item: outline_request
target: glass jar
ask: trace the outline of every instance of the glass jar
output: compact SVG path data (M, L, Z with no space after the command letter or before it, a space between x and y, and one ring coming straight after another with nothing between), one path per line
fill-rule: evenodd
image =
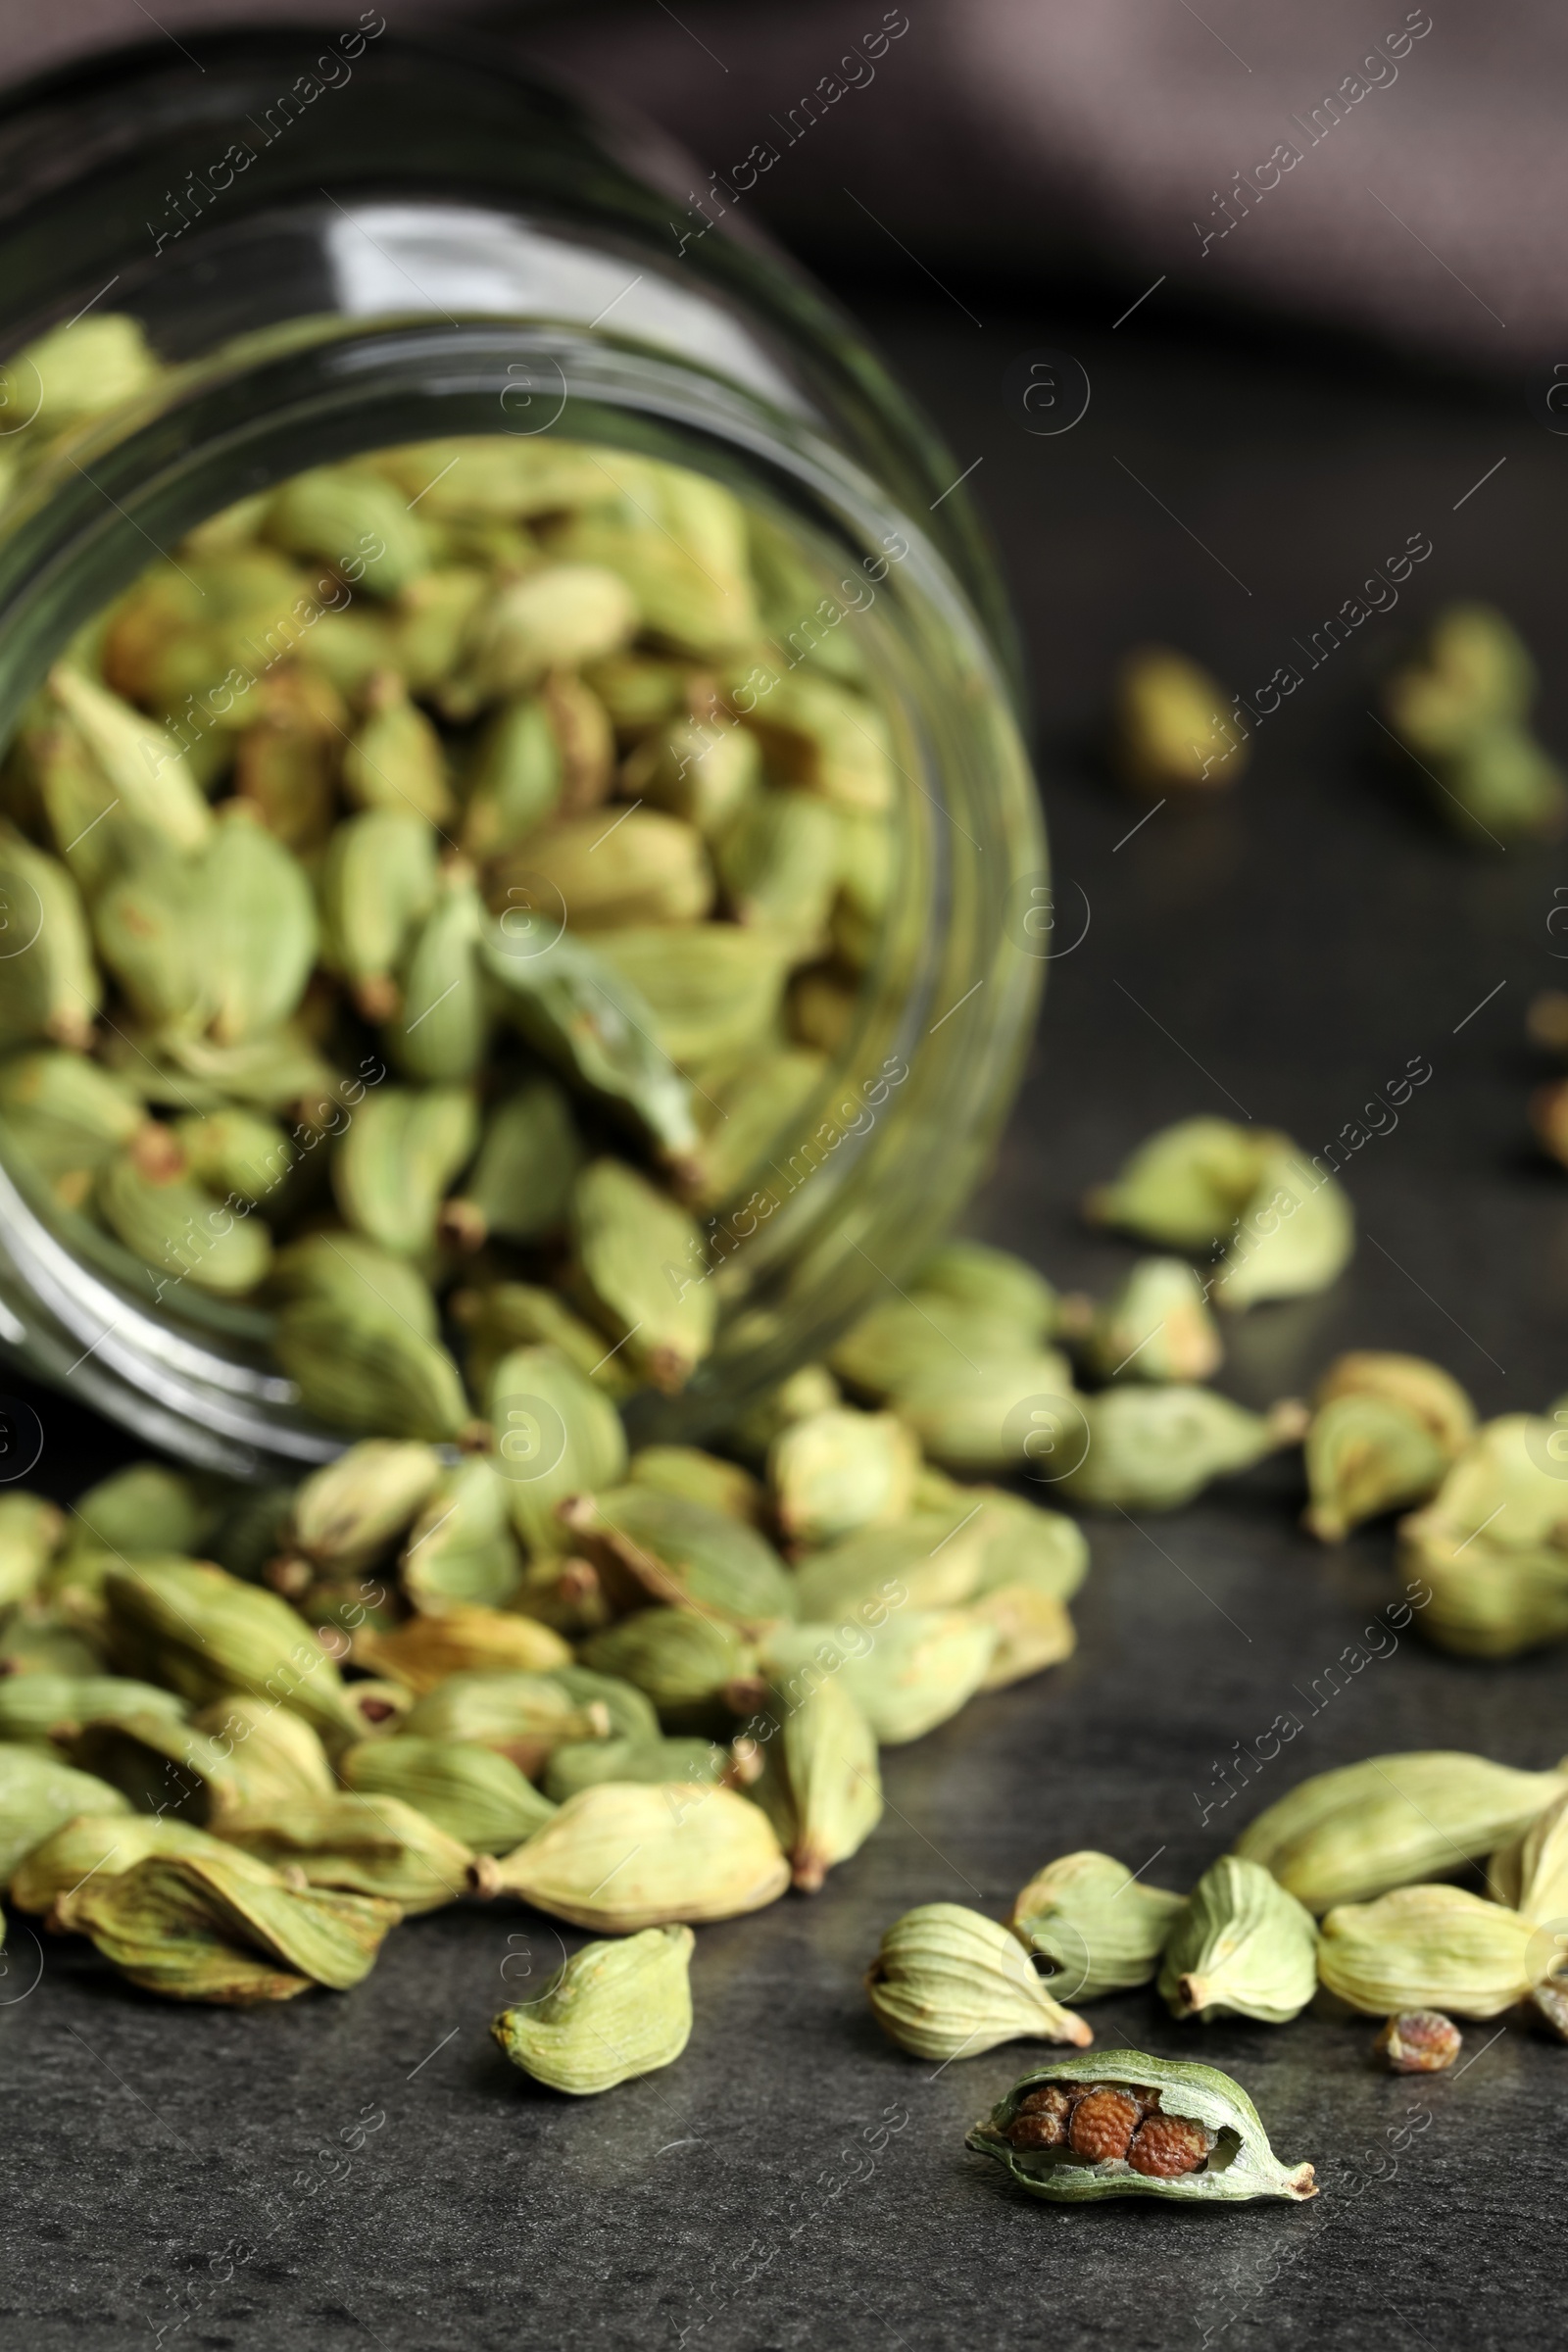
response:
M103 412L20 485L0 518L0 741L69 636L200 519L305 467L393 444L470 433L553 433L668 460L715 478L790 533L822 592L776 651L781 675L836 630L854 631L893 720L900 784L897 888L850 1035L819 1100L708 1225L710 1274L723 1302L717 1349L681 1398L637 1400L643 1434L695 1435L811 1354L905 1272L962 1204L1009 1102L1043 971L1027 934L1045 860L1033 783L1021 745L1004 607L953 461L834 309L752 231L736 190L697 189L651 132L604 122L493 53L393 38L370 9L348 34L203 34L200 74L170 41L93 61L12 98L0 122L0 352L103 309L132 314L168 369L153 389ZM0 1172L0 1338L25 1365L181 1458L256 1477L328 1458L345 1441L306 1420L269 1356L264 1313L185 1295L177 1312L80 1243L13 1167ZM27 422L25 369L8 377L7 431Z

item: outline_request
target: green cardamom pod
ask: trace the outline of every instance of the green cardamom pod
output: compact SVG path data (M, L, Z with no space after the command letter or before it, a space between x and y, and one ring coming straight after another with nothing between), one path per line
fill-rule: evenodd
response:
M564 793L564 771L562 754L543 701L526 693L503 703L491 715L478 739L467 774L467 797L462 824L462 846L470 858L486 861L518 846L555 814Z
M789 1423L842 1402L838 1382L823 1363L808 1363L764 1394L725 1431L725 1443L751 1461L762 1462L775 1435Z
M1206 1871L1169 1930L1157 1988L1176 2018L1199 2017L1204 2024L1224 2015L1247 2015L1272 2025L1287 2023L1304 2008L1316 1989L1316 1928L1311 1914L1259 1864L1224 1855Z
M623 1428L611 1396L555 1346L513 1348L496 1362L487 1389L487 1412L494 1431L497 1467L508 1482L514 1527L531 1553L566 1549L570 1537L557 1514L559 1504L568 1496L614 1486L624 1475L627 1453Z
M727 903L737 921L747 926L770 926L791 936L808 956L824 946L838 886L841 854L840 811L826 802L804 792L755 787L749 770L747 782L724 817L714 843L714 860ZM708 759L716 758L719 745L737 744L756 762L756 739L737 729L721 739Z
M303 994L316 957L319 928L313 890L302 863L257 820L243 800L228 803L195 870L202 916L200 927L212 1035L220 1045L238 1045L273 1031L293 1014Z
M793 1883L803 1892L818 1892L829 1869L856 1853L882 1817L883 1801L875 1737L840 1680L823 1681L793 1705L777 1696L752 1724L763 1769L749 1792L767 1814L791 1862Z
M745 823L748 805L760 789L761 763L757 739L738 726L717 724L687 714L644 736L625 762L620 786L625 797L675 816L707 838L726 837L736 822ZM830 862L835 845L828 811L827 824L816 836L818 850ZM720 874L730 889L720 857Z
M346 1793L335 1788L323 1794L249 1803L220 1817L220 1834L226 1843L283 1872L298 1870L310 1886L388 1899L406 1916L431 1911L467 1893L473 1851L410 1804L389 1793Z
M1293 1146L1264 1162L1256 1187L1241 1213L1240 1228L1223 1256L1211 1293L1219 1307L1235 1312L1262 1301L1313 1294L1335 1283L1354 1252L1354 1214L1348 1195L1335 1178L1318 1173L1305 1154Z
M410 1526L442 1481L442 1460L431 1446L411 1442L368 1440L356 1444L305 1480L294 1494L289 1534L290 1546L319 1568L346 1569L368 1565L381 1556Z
M1093 1222L1115 1226L1156 1246L1200 1253L1225 1237L1257 1190L1263 1168L1272 1152L1288 1142L1283 1136L1205 1115L1187 1119L1159 1131L1141 1145L1110 1183L1092 1190L1084 1205Z
M184 1154L172 1130L149 1122L132 1144L101 1167L95 1187L95 1202L109 1230L149 1266L165 1273L170 1282L189 1281L196 1289L222 1297L239 1297L254 1291L267 1275L271 1255L271 1234L259 1216L237 1211L188 1175Z
M1078 1406L1089 1441L1080 1460L1059 1479L1060 1495L1075 1507L1172 1510L1189 1503L1211 1480L1241 1472L1283 1446L1298 1442L1306 1425L1306 1408L1291 1399L1278 1403L1265 1415L1254 1414L1208 1390L1174 1384L1165 1388L1120 1387L1081 1400Z
M919 1447L910 1431L895 1416L834 1408L795 1423L775 1437L767 1458L767 1475L780 1527L787 1538L808 1545L823 1544L865 1528L897 1521L908 1512L919 1463Z
M155 1461L128 1464L79 1494L72 1509L72 1538L89 1540L103 1549L131 1558L167 1553L194 1553L199 1551L211 1528L211 1505L191 1477Z
M1319 1949L1319 1974L1326 1988L1356 2009L1379 2017L1413 2008L1432 2008L1463 2017L1488 2018L1515 2005L1561 1961L1561 1952L1552 1939L1514 1911L1450 1886L1406 1886L1365 1903L1337 1905L1324 1919Z
M189 1711L186 1701L161 1687L112 1675L74 1676L45 1670L9 1675L0 1680L0 1740L29 1742L71 1739L85 1726L150 1713L183 1723Z
M234 794L252 809L270 834L297 856L313 859L327 842L336 812L339 753L349 725L348 704L327 679L292 665L282 665L258 683L259 715L236 741L233 775Z
M844 807L875 812L891 811L897 801L896 771L887 720L873 703L834 680L801 669L775 678L767 692L758 697L744 722L760 736L771 773L777 781L794 784Z
M607 1351L603 1334L568 1307L556 1293L528 1283L503 1282L458 1292L449 1298L449 1309L466 1336L465 1360L470 1387L480 1396L488 1393L497 1363L512 1350L544 1346L567 1359L573 1368L613 1398L626 1395L639 1385L618 1354ZM466 1221L466 1206L475 1189L475 1179L468 1180L453 1222L461 1228ZM442 1217L445 1225L456 1203L449 1201Z
M794 1575L796 1614L809 1623L843 1621L864 1607L911 1606L920 1610L956 1607L969 1601L979 1586L986 1540L980 1514L972 1513L966 1526L945 1513L921 1511L889 1526L869 1528L802 1559Z
M1310 1501L1302 1523L1323 1542L1338 1544L1352 1527L1389 1511L1428 1499L1440 1486L1450 1458L1428 1425L1400 1403L1377 1395L1342 1394L1317 1406L1305 1436L1303 1450Z
M377 1801L398 1800L425 1817L444 1834L475 1853L495 1855L512 1851L552 1818L556 1806L536 1789L510 1756L470 1740L437 1739L399 1732L394 1736L352 1747L341 1757L340 1770L348 1788ZM612 1745L608 1740L572 1744L592 1747ZM551 1760L566 1751L557 1748Z
M437 1612L415 1617L389 1632L366 1630L355 1642L355 1663L369 1665L399 1681L419 1695L435 1690L453 1675L493 1670L547 1677L569 1664L570 1650L559 1634L535 1619L485 1605L453 1602Z
M170 1997L238 2005L290 1997L314 1984L346 1990L367 1976L388 1932L403 1916L398 1904L373 1897L267 1884L253 1875L250 1856L220 1859L206 1853L149 1857L122 1874L89 1881L54 1907L60 1925L84 1934L132 1983Z
M1133 1268L1110 1299L1096 1312L1085 1343L1085 1362L1095 1378L1107 1382L1119 1378L1147 1382L1201 1383L1218 1369L1224 1351L1200 1280L1191 1266L1173 1257L1146 1258Z
M1487 1891L1490 1898L1515 1910L1535 1926L1544 1927L1568 1919L1568 1795L1567 1791L1549 1803L1523 1833L1494 1853L1489 1864Z
M650 1928L622 1941L590 1943L571 1956L529 2003L501 2011L492 2022L492 2034L511 2062L550 2087L574 2096L593 2095L673 2063L686 2046L693 2024L688 1966L695 1940L688 1927L678 1925Z
M1124 2049L1041 2064L1024 2075L990 2114L971 2129L966 2145L1001 2162L1017 2187L1049 2202L1090 2202L1103 2197L1147 2195L1199 2202L1236 2202L1267 2197L1300 2201L1317 2194L1312 2164L1286 2165L1276 2159L1256 2108L1239 2083L1216 2068Z
M608 1712L599 1701L578 1704L545 1675L521 1671L469 1671L453 1672L432 1690L419 1696L406 1718L402 1737L473 1740L511 1758L529 1778L541 1771L555 1747L566 1742L610 1736Z
M36 381L40 400L34 423L50 435L80 419L114 408L155 385L163 370L139 321L124 312L109 311L89 320L71 320L26 344L8 364L8 374L20 370L22 383Z
M959 1300L941 1294L915 1291L881 1301L836 1345L831 1357L833 1371L856 1391L880 1399L925 1390L927 1379L933 1403L943 1384L968 1376L982 1388L992 1362L1050 1362L1055 1377L1071 1384L1067 1364L1012 1316L992 1305Z
M364 586L374 596L391 599L428 568L429 557L424 525L404 497L366 465L352 464L304 470L282 484L267 507L263 527L267 537L290 554L336 565L362 563Z
M358 1735L358 1720L348 1703L335 1664L283 1600L210 1566L188 1560L142 1561L111 1572L105 1581L111 1661L132 1675L151 1667L162 1681L200 1706L238 1692L276 1702L302 1717L330 1740Z
M486 703L514 696L536 684L549 669L573 667L616 651L633 635L637 619L631 588L615 571L588 560L549 564L498 587L475 610L465 638L461 668L442 691L443 707L454 719L467 716Z
M457 663L467 629L490 585L488 571L470 563L440 564L409 580L397 593L392 616L394 664L403 674L413 695L434 695Z
M8 1892L19 1910L44 1915L88 1879L117 1876L152 1855L210 1855L222 1859L234 1853L221 1839L174 1816L126 1813L116 1814L82 1813L65 1822L29 1853L11 1877ZM254 1864L252 1874L271 1883L276 1875L265 1864Z
M497 1890L519 1896L537 1908L585 1928L620 1935L678 1922L697 1923L739 1916L775 1900L789 1886L790 1867L762 1811L733 1790L718 1786L606 1784L573 1795L520 1849L500 1859Z
M33 847L8 825L0 824L0 936L10 951L0 958L0 1046L46 1040L80 1052L89 1048L103 993L82 906L75 885L65 866Z
M671 1605L688 1605L705 1616L724 1620L754 1634L796 1613L798 1593L779 1554L759 1531L708 1506L654 1489L630 1484L571 1498L560 1513L575 1544L593 1563L612 1607L631 1608L650 1598Z
M365 715L345 750L342 764L343 788L351 803L363 809L401 809L441 827L451 822L455 812L442 740L430 720L410 699L403 679L394 669L376 670L364 691Z
M655 1734L651 1736L616 1735L608 1740L568 1743L555 1750L543 1775L544 1795L560 1804L586 1788L609 1782L654 1784L702 1784L729 1779L736 1770L732 1749L696 1737L665 1737Z
M332 1157L333 1191L346 1221L389 1250L412 1255L428 1249L434 1240L444 1194L474 1152L478 1134L477 1106L471 1089L462 1085L433 1085L416 1089L383 1087L364 1098Z
M274 1330L273 1350L282 1371L294 1382L303 1408L320 1421L341 1429L452 1443L466 1435L472 1418L457 1364L444 1348L416 1328L402 1313L374 1298L335 1303L318 1295L296 1298L281 1309Z
M1184 1908L1184 1898L1168 1889L1148 1886L1110 1856L1086 1849L1058 1858L1036 1874L1016 1897L1006 1925L1039 1963L1048 1963L1048 1981L1065 2000L1088 2001L1152 1982L1172 1924Z
M389 1019L397 1007L398 994L394 977L419 925L435 903L438 881L436 839L428 820L404 806L368 808L335 826L318 875L322 959L328 969L349 984L364 1017L377 1022Z
M0 1741L0 1881L8 1881L20 1862L64 1824L78 1815L119 1815L130 1813L129 1803L115 1788L29 1745Z
M885 1604L864 1603L841 1626L830 1622L775 1627L762 1648L765 1672L792 1705L822 1681L839 1674L881 1745L909 1743L959 1711L983 1685L999 1642L998 1630L964 1609L919 1610L902 1607L894 1599Z
M1480 1862L1528 1826L1568 1788L1564 1772L1524 1772L1459 1751L1419 1751L1375 1757L1311 1777L1259 1815L1238 1838L1235 1853L1262 1865L1311 1911L1322 1914L1336 1904L1359 1903L1409 1883L1458 1871Z
M173 1130L191 1178L220 1200L230 1195L254 1207L275 1194L296 1161L296 1148L284 1131L274 1122L252 1110L233 1106L221 1110L194 1113L175 1121Z
M696 1446L678 1444L657 1444L642 1447L629 1461L628 1474L631 1484L700 1505L750 1527L761 1528L768 1517L766 1490L746 1468Z
M229 1759L229 1792L240 1805L278 1802L329 1794L336 1784L318 1732L299 1714L269 1697L231 1692L209 1703L194 1719L194 1728ZM356 1698L350 1697L350 1718L358 1728Z
M907 1912L886 1931L865 1982L874 2017L893 2041L913 2055L942 2064L1022 2038L1088 2044L1094 2036L1087 2023L1052 1998L1014 1936L984 1915L952 1903L930 1903Z
M15 1604L27 1600L37 1592L64 1534L65 1517L56 1504L21 1490L0 1498L0 1609L9 1611Z
M1015 1347L1005 1352L989 1349L967 1362L955 1355L941 1362L934 1351L922 1367L900 1380L888 1401L912 1430L926 1453L941 1465L961 1472L1000 1471L1048 1462L1051 1440L1076 1447L1076 1408L1072 1403L1072 1373L1066 1357L1052 1348L1027 1351ZM1054 1420L1050 1428L1038 1417L1037 1406ZM1163 1390L1158 1396L1194 1393Z
M653 1607L635 1611L585 1641L580 1653L587 1667L627 1681L651 1700L661 1721L674 1731L722 1731L727 1737L734 1716L747 1712L760 1695L755 1648L732 1624L685 1608Z
M970 1600L966 1613L974 1623L993 1629L997 1643L980 1690L991 1690L1004 1688L1067 1659L1076 1647L1076 1631L1069 1611L1059 1597L1023 1580L994 1587Z
M11 1055L0 1064L0 1141L51 1183L69 1182L80 1197L92 1175L138 1132L147 1114L128 1084L78 1053L47 1049Z
M184 758L168 731L65 661L50 671L48 693L77 733L120 808L121 827L127 845L161 843L172 851L188 854L200 851L212 836L213 813ZM84 883L102 878L83 872Z
M776 1052L762 1050L755 1063L738 1071L720 1090L694 1159L680 1170L687 1198L701 1208L717 1208L731 1200L778 1149L792 1142L815 1122L808 1112L824 1090L830 1072L827 1057L811 1048L788 1047Z
M487 892L494 912L536 901L562 911L574 931L591 933L630 925L684 925L708 914L715 889L701 836L693 826L654 808L632 807L617 818L601 809L558 818L536 831L492 867Z
M732 493L689 470L617 452L596 453L604 471L613 476L617 491L549 528L551 551L577 564L605 565L631 589L641 631L679 652L713 660L751 644L759 628L748 559L746 515Z
M485 912L466 860L453 856L443 865L435 902L414 938L400 972L400 1011L386 1033L401 1067L411 1076L428 1081L472 1079L481 1070L489 1043L489 1001L476 949Z
M384 1250L362 1235L343 1230L315 1232L289 1244L275 1255L269 1281L269 1296L285 1304L303 1303L340 1310L349 1318L380 1310L388 1320L402 1320L423 1339L434 1340L439 1332L439 1309L428 1283L406 1258Z
M1219 750L1216 738L1231 708L1222 688L1204 669L1178 653L1162 646L1144 646L1125 657L1117 682L1113 754L1118 772L1133 789L1153 799L1167 794L1207 793L1234 783L1248 763L1248 745L1225 728L1226 749Z
M605 958L603 938L591 946L560 928L557 909L540 903L526 883L523 897L509 906L480 938L481 958L497 992L499 1008L538 1053L597 1097L630 1114L665 1155L678 1162L694 1151L698 1140L688 1084L656 1035L658 1016L639 990ZM668 934L661 934L668 957ZM682 955L690 935L682 935Z
M582 1170L572 1188L571 1216L576 1267L584 1303L636 1369L664 1394L677 1395L711 1348L717 1319L717 1295L706 1284L706 1250L696 1221L634 1169L617 1159L602 1156Z
M715 921L683 925L674 939L666 922L594 933L593 944L601 957L650 1010L654 1038L664 1054L710 1092L730 1081L762 1051L775 1049L784 983L798 953L792 941L772 930Z
M498 1473L492 1457L480 1455L466 1459L442 1478L410 1533L400 1563L403 1592L420 1613L443 1614L456 1604L500 1610L514 1596L522 1574L522 1560L511 1526L509 1483Z
M1499 1657L1568 1636L1568 1547L1565 1544L1561 1425L1544 1416L1510 1414L1485 1424L1450 1467L1432 1502L1400 1525L1400 1561L1409 1576L1424 1581L1429 1596L1420 1618L1425 1633L1443 1646L1465 1654Z
M477 1250L491 1237L514 1243L534 1242L565 1227L573 1183L587 1156L566 1095L553 1080L542 1075L526 1080L488 1113L476 1158L457 1195L446 1202L441 1214L442 1234L467 1250ZM517 1333L518 1341L546 1339L553 1335L537 1329Z
M613 654L584 664L583 675L610 715L615 734L622 742L637 743L644 735L695 709L711 707L712 679L674 661L638 652Z

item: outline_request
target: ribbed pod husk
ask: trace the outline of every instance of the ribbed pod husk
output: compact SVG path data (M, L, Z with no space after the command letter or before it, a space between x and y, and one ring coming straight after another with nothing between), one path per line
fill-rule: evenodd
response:
M519 1895L539 1908L586 1928L626 1935L651 1926L722 1919L760 1908L786 1890L791 1870L764 1813L734 1791L716 1786L612 1784L587 1788L562 1806L555 1819L498 1866L497 1891Z

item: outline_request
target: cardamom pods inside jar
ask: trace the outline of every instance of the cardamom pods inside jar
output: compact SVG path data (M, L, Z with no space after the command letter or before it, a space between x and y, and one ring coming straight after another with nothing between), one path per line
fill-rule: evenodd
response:
M951 1222L1005 1113L1050 947L1049 884L1001 594L953 460L834 308L744 226L705 220L667 156L495 58L382 31L342 35L352 73L279 116L299 64L292 34L219 35L198 84L166 43L90 66L16 102L0 133L11 161L0 328L0 1340L24 1363L185 1459L253 1478L326 1460L355 1435L491 1452L535 1514L620 1476L625 1444L694 1437L823 1351ZM485 1491L439 1571L460 1598L508 1513Z

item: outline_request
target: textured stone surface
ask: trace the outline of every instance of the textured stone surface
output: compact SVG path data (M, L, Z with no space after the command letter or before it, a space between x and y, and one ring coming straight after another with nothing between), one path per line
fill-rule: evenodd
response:
M1317 2161L1326 2191L1314 2204L1219 2212L1030 2205L961 2146L964 2129L1036 2054L1026 2045L933 2070L880 2041L858 1984L883 1924L915 1901L956 1898L997 1914L1050 1854L1092 1844L1181 1886L1296 1776L1381 1749L1454 1743L1541 1767L1568 1747L1564 1655L1472 1668L1369 1628L1396 1592L1385 1529L1326 1553L1297 1532L1294 1471L1276 1464L1174 1519L1097 1522L1077 1657L888 1759L888 1821L820 1897L698 1934L693 2042L675 2069L582 2105L541 2092L505 2065L485 2027L560 1960L557 1931L519 1907L463 1908L400 1930L365 1987L252 2016L172 2008L125 1989L82 1948L53 1943L33 1991L34 1945L18 1931L0 1994L5 2340L52 2352L161 2346L508 2352L518 2346L1002 2352L1019 2345L1527 2347L1557 2340L1564 2156L1545 2122L1560 2107L1568 2052L1498 2024L1470 2028L1457 2071L1423 2082L1373 2072L1370 2022L1178 2028L1144 1994L1090 2011L1102 2042L1210 2058L1247 2082L1284 2157ZM1406 808L1365 749L1368 669L1406 619L1451 593L1494 594L1551 650L1562 621L1556 486L1563 449L1513 410L1323 362L1166 343L1144 314L1116 333L1019 313L965 287L983 331L949 307L864 313L941 423L1004 544L1032 656L1056 858L1093 908L1085 944L1058 964L1022 1105L974 1225L1070 1282L1104 1285L1127 1253L1076 1227L1074 1198L1153 1124L1195 1109L1250 1113L1320 1147L1413 1054L1432 1058L1433 1079L1348 1173L1366 1234L1351 1275L1325 1300L1260 1311L1235 1333L1223 1384L1250 1402L1300 1389L1340 1347L1390 1344L1438 1355L1491 1411L1543 1402L1567 1385L1568 1181L1532 1161L1524 1129L1523 1001L1562 975L1544 925L1558 865L1546 851L1471 859ZM1241 790L1193 819L1166 808L1124 843L1137 812L1097 778L1086 746L1113 658L1138 635L1173 637L1250 690L1413 531L1436 543L1395 617L1368 623L1267 726ZM1002 406L1011 357L1065 342L1092 371L1091 416L1062 439L1030 439ZM44 1397L48 1477L64 1493L127 1449ZM1303 1726L1249 1792L1220 1807L1220 1766L1287 1712ZM1249 598L1114 462L1118 457L1254 592ZM1556 688L1543 706L1548 740L1568 736ZM1508 466L1456 512L1453 503L1502 455Z

